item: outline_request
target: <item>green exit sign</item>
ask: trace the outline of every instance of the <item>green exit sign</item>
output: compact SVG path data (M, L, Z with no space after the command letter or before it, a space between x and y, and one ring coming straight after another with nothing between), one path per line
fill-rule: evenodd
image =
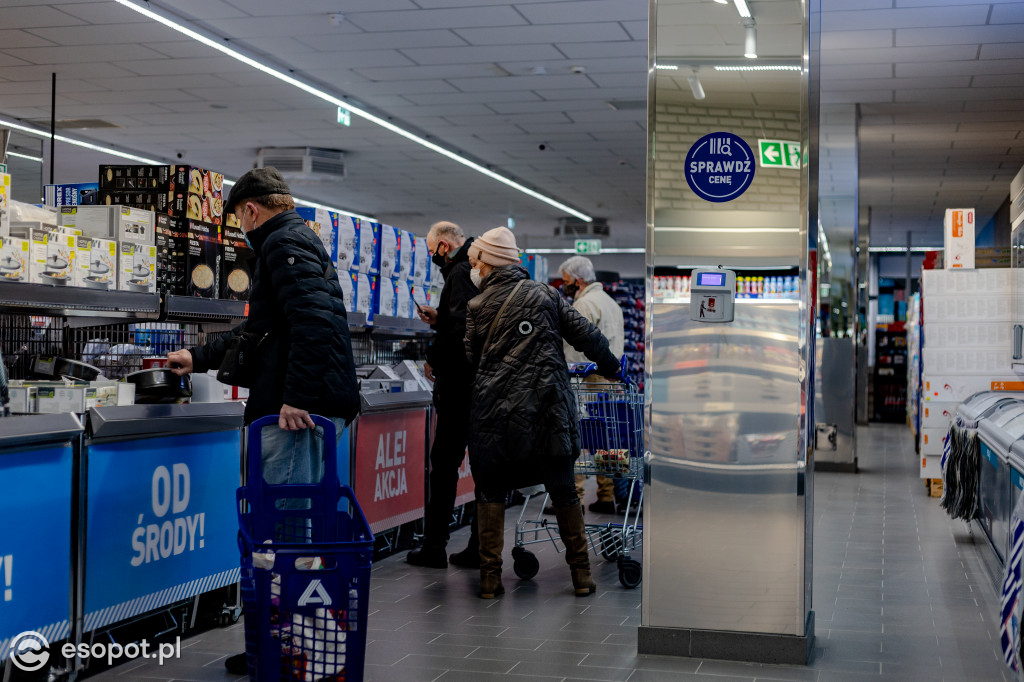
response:
M344 126L350 126L351 119L351 115L350 111L344 108L339 106L337 110L337 123Z
M761 167L771 168L801 169L801 147L800 142L776 140L765 140L759 139L759 155Z
M600 254L601 250L601 239L577 239L575 242L575 250L578 255L587 255Z

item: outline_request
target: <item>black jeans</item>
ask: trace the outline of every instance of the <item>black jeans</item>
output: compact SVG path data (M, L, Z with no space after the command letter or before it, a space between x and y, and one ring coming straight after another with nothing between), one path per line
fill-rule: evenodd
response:
M571 462L567 460L562 464L557 464L549 471L543 475L543 484L551 499L552 506L556 508L570 507L579 504L579 499L575 484L575 477ZM504 502L507 497L509 490L502 488L493 488L483 489L477 487L477 502Z
M469 438L470 406L467 394L435 399L437 415L436 432L430 453L429 496L425 512L425 530L424 545L445 546L449 538L458 482L458 472L465 456Z

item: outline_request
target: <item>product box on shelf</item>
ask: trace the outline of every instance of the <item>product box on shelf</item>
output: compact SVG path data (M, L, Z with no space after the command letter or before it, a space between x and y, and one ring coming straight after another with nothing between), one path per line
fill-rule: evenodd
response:
M85 236L78 236L76 240L76 261L74 269L74 286L102 290L117 290L118 253L117 244L114 240L96 238Z
M119 241L131 241L147 244L155 244L154 229L156 215L148 210L127 206L65 206L60 208L60 223L62 227L78 231L79 235Z
M946 209L944 219L944 264L946 269L975 269L975 208L965 209Z
M959 403L950 401L944 402L935 401L931 402L922 402L921 428L942 429L948 429L955 420L957 409Z
M412 298L410 288L410 283L405 278L401 278L395 282L395 301L396 317L411 319L411 318L416 317L413 313L415 308L412 302Z
M336 244L337 248L336 266L339 272L358 271L359 267L359 238L360 234L359 219L344 215L339 215Z
M73 286L76 249L76 236L59 230L33 229L31 235L29 281L33 283L67 286Z
M415 284L420 286L429 281L430 273L431 257L426 237L414 236L414 250L412 268L412 279Z
M186 257L188 249L188 228L186 219L171 217L165 214L156 214L157 282L158 289L162 292L174 295L186 295Z
M414 276L414 267L415 239L413 234L406 230L400 230L399 259L399 270L398 277L405 280L411 280Z
M380 225L379 248L379 274L382 279L393 279L398 277L400 264L399 259L399 251L401 242L400 229L387 225Z
M396 317L396 281L390 278L380 277L377 284L373 311L374 317L379 315L392 317Z
M14 237L0 236L0 282L28 282L30 277L29 272L29 266L31 259L31 240Z
M133 205L146 207L155 206L152 210L178 217L221 225L223 221L224 194L223 189L223 174L196 167L183 165L155 166L138 165L134 166L100 166L100 203Z
M191 220L188 223L188 244L186 252L186 295L212 299L217 298L222 250L219 227L214 224Z
M156 267L157 257L156 246L130 242L123 242L119 244L118 281L118 290L143 293L156 293Z
M355 292L357 304L356 310L366 315L367 319L367 323L372 323L379 278L375 275L370 275L363 273L355 273L356 283Z
M49 206L55 207L89 205L96 205L99 187L97 183L77 183L73 184L53 184L44 186L44 203Z
M429 285L420 285L414 284L411 288L411 294L413 301L413 317L418 318L416 307L416 304L423 306L434 306L435 304L431 302L429 294L430 290Z
M936 402L940 403L951 402L958 404L974 394L983 391L1024 391L1024 378L1009 372L997 374L974 376L930 376L926 373L923 378L922 396L926 402Z
M0 172L0 236L4 237L9 236L10 224L11 176L5 172Z
M378 223L359 219L359 251L358 272L373 275L380 275L380 249L379 244L382 226Z
M340 214L320 208L299 207L295 209L320 239L331 261L336 263L338 259L338 244L337 244Z
M245 242L244 233L241 228L233 227L222 227L222 255L220 271L220 298L227 300L248 300L255 263L254 254Z
M12 414L32 414L38 412L37 393L37 389L35 386L17 385L13 382L9 387L9 409Z
M343 301L345 306L346 312L355 312L357 303L355 294L356 288L355 274L348 271L339 270L338 271L339 283L342 289Z

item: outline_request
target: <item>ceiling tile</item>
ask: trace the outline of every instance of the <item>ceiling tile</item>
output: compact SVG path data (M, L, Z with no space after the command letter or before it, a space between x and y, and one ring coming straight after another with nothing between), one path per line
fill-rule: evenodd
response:
M312 51L305 54L288 57L288 66L296 69L309 70L315 70L335 68L342 69L352 69L359 68L366 71L372 71L379 70L383 72L404 70L415 66L413 62L397 50L389 49L380 49L376 50L340 51L335 52L321 51ZM368 77L371 81L376 78Z
M995 26L951 26L935 28L911 28L899 29L895 31L895 46L900 47L908 46L959 45L968 45L1010 43L1019 43L1021 38L1021 27L1014 25L999 25Z
M822 54L822 65L841 64L897 63L910 62L943 62L953 60L972 60L976 58L978 53L977 48L969 45L912 47L847 50L832 53Z
M455 32L472 45L507 45L511 44L524 45L539 43L560 43L631 40L630 35L617 23L584 23L576 25L571 31L566 31L565 27L560 25L493 28L461 29Z
M54 5L60 11L91 24L149 24L152 20L130 9L110 0L102 2L90 2ZM71 25L72 22L48 22L35 24L42 27Z
M51 73L56 72L58 76L58 88L64 87L69 84L64 81L83 79L87 79L91 81L95 78L105 77L126 76L132 75L128 72L109 63L98 62L96 63L72 63L56 65L6 67L3 72L3 77L11 81L44 81L49 85Z
M518 26L528 24L522 15L510 6L504 6L449 9L373 12L347 12L347 20L366 31L384 31L415 27L418 30Z
M410 0L345 0L341 3L337 0L303 0L300 6L303 13L324 15L340 11L346 13L379 10L407 10L416 8L416 4ZM243 10L251 16L261 17L272 16L270 17L291 16L296 10L296 4L283 3L278 0L226 0L231 4Z
M499 102L540 101L541 97L531 92L473 92L471 93L447 93L439 94L409 93L405 98L416 104L433 105L449 104L453 106L460 106L468 104Z
M941 11L922 11L916 8L839 11L822 13L822 31L841 30L862 30L928 27L984 25L988 19L989 3L972 5L944 6Z
M586 17L587 21L634 22L643 22L646 26L648 9L643 3L624 2L620 0L577 0L573 2L551 2L523 5L518 8L519 12L528 19L531 24L571 24L579 22L581 17Z
M590 43L567 43L557 42L556 47L570 59L595 58L641 57L646 60L648 54L646 38L641 40L609 42L601 41Z
M354 34L348 34L341 38L337 36L296 36L296 38L313 49L329 51L420 48L464 46L468 43L450 30L427 30L421 31L409 30Z
M343 29L330 25L324 15L290 14L287 19L287 28L283 31L282 20L275 16L264 16L240 19L214 19L206 22L216 33L243 40L270 37L277 35L298 36L332 36L340 39L343 34Z
M107 58L112 57L111 49L119 49L128 44L145 44L151 41L167 40L170 34L166 27L152 22L142 24L126 24L122 23L101 25L51 27L29 29L30 32L48 42L39 41L39 46L45 46L49 43L64 46L90 46L107 48ZM8 45L5 41L2 47L20 47L17 45ZM36 47L33 45L26 45L22 47Z
M0 30L0 49L4 49L22 47L34 47L52 45L50 41L44 39L35 34L40 29L18 30Z
M414 62L421 65L432 65L453 64L457 65L487 62L519 61L528 56L539 63L548 60L562 60L565 56L552 45L539 44L529 46L527 50L521 45L472 46L402 49L401 52Z
M594 84L588 80L575 75L555 76L511 76L500 78L468 78L450 79L448 82L460 91L486 92L490 91L558 89L593 88Z
M444 80L482 78L496 79L508 77L508 73L496 65L488 63L476 64L424 66L412 66L372 68L355 68L356 73L371 81L403 81L433 79ZM348 66L342 58L337 62ZM396 52L403 61L408 61Z
M164 58L164 55L140 45L133 44L117 45L115 53L110 45L84 45L64 47L49 47L17 48L7 49L6 53L33 64L43 64L47 65L92 62L103 62L115 56L120 61L159 59Z

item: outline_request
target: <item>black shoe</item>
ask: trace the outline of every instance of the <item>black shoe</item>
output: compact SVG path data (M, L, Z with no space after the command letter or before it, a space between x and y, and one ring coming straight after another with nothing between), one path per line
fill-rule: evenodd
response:
M244 653L239 654L227 657L224 662L225 669L230 673L236 675L244 675L248 674L247 659L247 655Z
M587 508L594 513L605 514L616 514L616 507L614 501L598 501L590 504Z
M434 568L447 568L448 564L448 559L444 546L424 546L419 549L411 551L407 554L407 563L416 566Z
M480 565L479 552L479 547L476 545L471 545L461 552L450 555L449 560L450 564L457 567L471 569L479 569Z

